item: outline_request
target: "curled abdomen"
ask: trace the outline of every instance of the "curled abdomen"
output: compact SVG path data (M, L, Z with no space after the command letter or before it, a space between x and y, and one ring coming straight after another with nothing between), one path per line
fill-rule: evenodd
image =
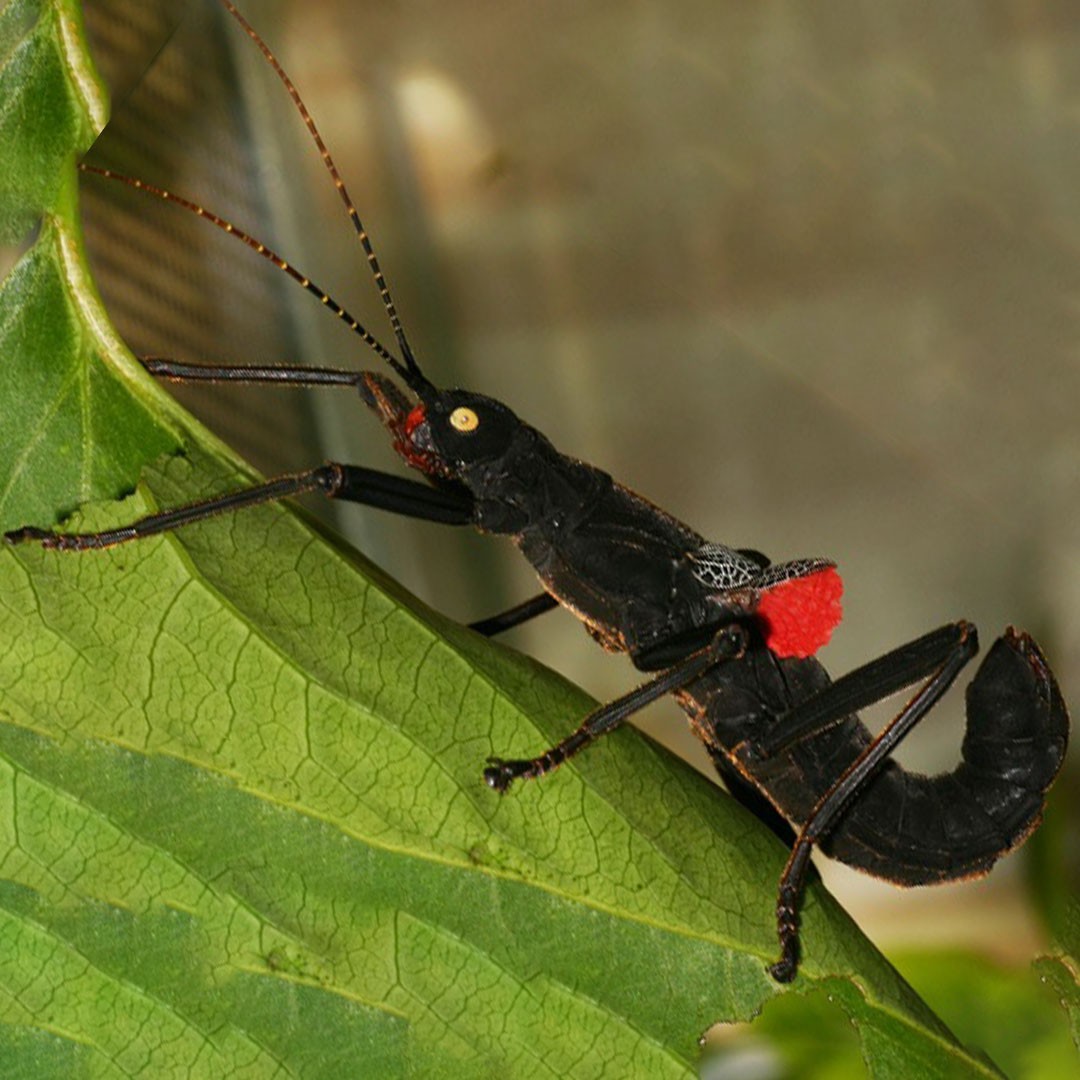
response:
M1028 636L1010 630L993 644L967 691L967 727L957 768L934 776L910 772L891 759L853 798L820 846L833 858L898 884L915 885L946 881L985 873L995 860L1021 842L1040 823L1046 791L1062 764L1067 743L1068 716L1061 694L1040 650ZM754 740L784 724L784 714L829 685L828 677L817 661L781 661L760 655L740 671L736 665L702 679L684 702L713 751L719 751L797 827L804 823L825 794L873 738L854 715L772 757L760 759Z

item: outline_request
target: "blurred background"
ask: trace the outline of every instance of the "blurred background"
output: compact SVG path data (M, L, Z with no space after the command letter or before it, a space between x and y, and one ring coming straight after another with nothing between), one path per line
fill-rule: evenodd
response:
M956 616L977 620L985 645L1010 622L1032 630L1048 653L1071 702L1080 690L1080 11L1066 0L1017 0L947 5L896 0L797 2L510 0L467 4L246 1L242 8L284 62L317 120L376 244L412 341L431 378L499 396L571 454L593 462L717 541L758 548L776 559L825 554L838 560L847 585L844 622L822 658L837 674ZM349 224L288 97L251 43L209 0L177 4L90 0L86 24L114 98L114 121L89 157L199 200L280 251L388 342L392 339ZM279 272L193 217L93 177L84 179L87 239L107 307L133 351L198 360L377 367L360 342ZM334 459L396 469L380 427L348 392L215 388L179 395L225 439L268 474ZM1041 937L1023 894L1023 855L973 885L904 892L822 862L825 879L876 942L969 944L1006 958L1030 957ZM467 622L533 594L536 582L510 545L354 508L311 504L425 601ZM602 654L568 615L553 612L510 639L604 700L635 684L629 664ZM900 759L927 772L956 764L964 721L958 692L911 738ZM707 770L707 759L672 702L651 711L642 726Z

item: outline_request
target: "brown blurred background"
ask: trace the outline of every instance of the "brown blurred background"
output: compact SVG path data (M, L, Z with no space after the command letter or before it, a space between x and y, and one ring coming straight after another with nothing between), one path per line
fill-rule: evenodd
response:
M515 0L466 4L246 1L244 10L285 63L321 127L374 239L414 344L433 379L502 397L568 452L600 465L712 538L781 557L832 555L846 577L845 621L823 658L837 673L958 615L977 620L986 644L1009 622L1038 634L1074 703L1080 687L1080 12L1068 1L1002 0L975 5L849 0L826 3ZM86 20L113 95L115 120L90 157L200 200L279 250L387 340L391 339L346 218L286 95L247 38L208 0L177 4L90 0ZM93 178L84 183L88 239L107 305L133 350L192 359L377 366L359 342L281 275L195 218ZM352 508L314 506L427 601L468 621L534 592L531 574L508 545ZM269 473L333 458L394 468L381 430L346 391L216 390L186 397L219 433ZM1026 956L1037 932L1023 908L1020 858L978 885L904 893L830 866L825 877L879 941L944 940ZM512 640L605 699L634 684L629 665L600 654L570 617L554 612ZM956 693L900 755L919 769L950 767L957 759L964 713ZM652 711L644 726L704 767L704 756L673 703Z

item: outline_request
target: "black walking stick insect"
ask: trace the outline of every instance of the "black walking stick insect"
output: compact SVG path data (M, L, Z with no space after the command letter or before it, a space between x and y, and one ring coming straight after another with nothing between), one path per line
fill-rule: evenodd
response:
M977 650L975 627L963 621L935 630L832 682L814 655L840 620L841 581L831 561L811 558L772 565L762 554L713 543L594 468L557 452L546 438L494 399L462 390L441 390L430 381L413 354L374 252L339 175L294 87L260 38L230 3L224 4L260 47L294 99L341 193L371 268L397 343L396 357L314 284L264 246L192 203L129 178L84 167L186 207L240 238L299 281L351 327L402 381L402 388L386 374L314 368L193 365L154 358L143 361L151 374L179 381L228 381L352 387L381 419L402 459L425 477L420 482L358 466L333 463L142 519L101 533L65 534L29 527L6 534L5 540L72 551L102 548L174 529L225 512L312 490L409 516L509 536L531 563L544 586L540 595L473 627L493 635L562 604L579 617L595 640L654 676L636 690L598 709L572 735L533 759L492 759L483 774L489 787L504 793L516 779L538 779L659 696L674 692L731 791L793 845L779 888L777 923L782 955L770 970L778 981L791 981L798 965L798 904L814 844L843 862L905 886L952 880L982 873L1034 829L1066 748L1068 719L1056 682L1035 642L1011 629L995 642L968 690L968 728L958 769L933 778L910 773L890 759L891 752L942 696ZM912 685L917 692L875 739L858 721L857 711Z

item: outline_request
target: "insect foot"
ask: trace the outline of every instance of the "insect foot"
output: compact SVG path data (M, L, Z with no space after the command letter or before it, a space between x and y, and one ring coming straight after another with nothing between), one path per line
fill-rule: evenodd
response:
M77 546L69 542L65 542L68 538L61 534L56 534L46 530L30 526L26 526L4 534L4 542L12 546L27 543L38 542L43 547L49 549L65 550Z
M781 888L776 912L778 929L782 953L780 959L768 967L769 973L776 982L787 984L793 980L797 971L799 958L798 915L799 891L793 888Z
M485 783L491 788L501 794L506 793L515 779L525 776L529 777L532 771L533 762L525 760L506 760L495 757L487 758L488 766L483 773Z
M44 531L30 527L25 527L4 533L4 542L10 545L15 545L35 540L39 540L43 538Z

